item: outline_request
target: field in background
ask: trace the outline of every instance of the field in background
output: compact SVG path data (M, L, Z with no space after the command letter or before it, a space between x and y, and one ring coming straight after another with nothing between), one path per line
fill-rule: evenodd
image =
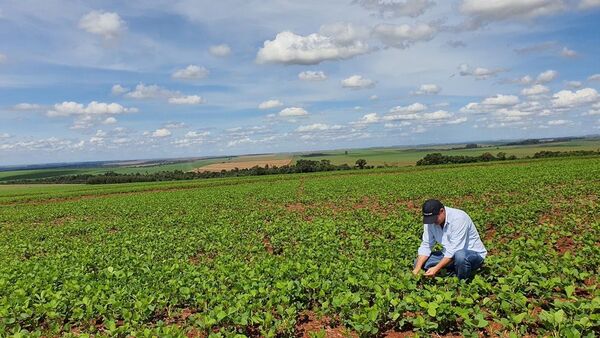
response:
M555 151L588 150L600 150L600 139L583 139L563 142L549 143L541 145L503 146L489 146L473 149L449 149L457 147L464 147L465 144L427 147L421 148L378 148L307 152L290 154L286 153L278 154L231 156L198 160L169 164L150 165L144 164L138 165L74 169L43 169L0 172L0 182L17 179L30 179L68 175L85 174L100 174L112 171L118 173L151 173L176 170L187 171L219 171L223 169L228 170L235 168L251 167L255 165L263 166L271 161L271 165L282 166L289 157L293 165L298 159L315 160L330 160L332 164L339 165L343 164L354 165L357 159L366 159L368 165L411 166L430 152L439 152L445 155L457 155L478 156L485 152L490 152L495 155L499 152L503 152L520 157L530 156L542 150Z
M600 330L600 289L598 283L600 252L599 158L559 158L450 166L415 167L197 180L193 181L102 185L48 185L0 186L0 333L11 334L33 332L33 336L77 336L86 332L97 336L212 336L289 337L397 337L411 334L496 335L584 336ZM410 274L423 229L419 205L431 196L470 213L489 252L484 268L470 284L451 278L428 280Z

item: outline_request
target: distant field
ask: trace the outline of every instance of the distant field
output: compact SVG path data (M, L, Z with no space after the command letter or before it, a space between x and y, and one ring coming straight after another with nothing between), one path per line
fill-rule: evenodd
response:
M277 167L288 165L292 162L292 158L278 159L273 159L251 160L243 160L241 159L236 161L217 163L210 164L196 169L195 171L201 172L204 171L212 171L219 172L223 170L232 170L236 168L241 169L248 169L256 166L263 167L267 166L272 167L276 166Z
M302 159L311 160L330 160L332 164L340 165L345 163L351 165L355 163L357 159L365 159L369 165L382 165L399 166L414 165L419 160L429 153L437 152L447 155L458 155L477 156L489 152L495 155L499 152L504 152L508 155L514 155L518 157L532 156L537 152L545 150L552 151L591 150L596 150L600 149L600 140L579 140L564 142L550 143L542 145L506 146L489 146L473 149L448 149L459 146L455 145L444 147L435 147L418 149L410 148L380 148L349 150L346 155L344 150L317 152L327 154L322 156L311 156L295 155L294 160Z
M180 163L148 166L147 165L74 169L45 169L10 171L0 172L0 182L21 179L32 179L81 174L102 174L110 171L123 174L138 173L150 173L179 170L184 171L218 171L239 168L248 168L258 165L264 167L265 164L281 166L287 164L294 164L298 159L315 160L330 160L332 164L338 165L345 164L353 165L359 159L365 159L369 165L408 166L413 165L428 153L439 152L445 155L458 155L477 156L486 152L494 154L501 152L519 157L531 156L537 152L545 150L554 151L587 150L600 150L600 139L585 139L539 145L511 146L489 146L473 149L449 149L460 145L452 145L418 148L376 148L347 150L347 154L342 150L314 152L319 156L314 156L309 153L289 155L285 154L233 156L205 159Z

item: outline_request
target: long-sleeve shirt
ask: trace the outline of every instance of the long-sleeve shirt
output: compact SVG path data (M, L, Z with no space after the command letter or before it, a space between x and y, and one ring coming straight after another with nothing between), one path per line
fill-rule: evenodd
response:
M476 228L470 217L463 210L447 207L445 207L446 217L444 227L434 224L424 224L424 230L421 244L418 250L418 255L429 256L431 253L431 249L436 243L440 243L443 247L442 254L448 258L452 258L458 250L465 249L477 252L482 258L486 257L487 253Z

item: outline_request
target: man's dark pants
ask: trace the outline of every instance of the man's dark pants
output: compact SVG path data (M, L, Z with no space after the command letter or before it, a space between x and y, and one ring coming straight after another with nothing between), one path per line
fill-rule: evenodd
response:
M484 260L477 252L464 249L456 252L453 257L453 261L444 268L451 274L453 273L460 279L466 279L472 277L474 273L482 264ZM436 251L431 253L423 268L425 271L430 268L436 266L442 259L444 257L442 251ZM415 259L414 265L416 265L416 261Z

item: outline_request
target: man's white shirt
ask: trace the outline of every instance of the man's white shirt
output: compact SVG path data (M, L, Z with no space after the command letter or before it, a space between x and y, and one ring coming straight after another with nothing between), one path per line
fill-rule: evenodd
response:
M418 250L418 255L430 256L431 250L436 243L440 243L443 247L442 252L445 258L452 258L458 250L465 249L477 252L482 258L486 257L487 253L476 228L470 217L463 210L448 207L444 207L446 214L446 220L443 229L440 225L432 224L424 224L424 230L421 244Z

